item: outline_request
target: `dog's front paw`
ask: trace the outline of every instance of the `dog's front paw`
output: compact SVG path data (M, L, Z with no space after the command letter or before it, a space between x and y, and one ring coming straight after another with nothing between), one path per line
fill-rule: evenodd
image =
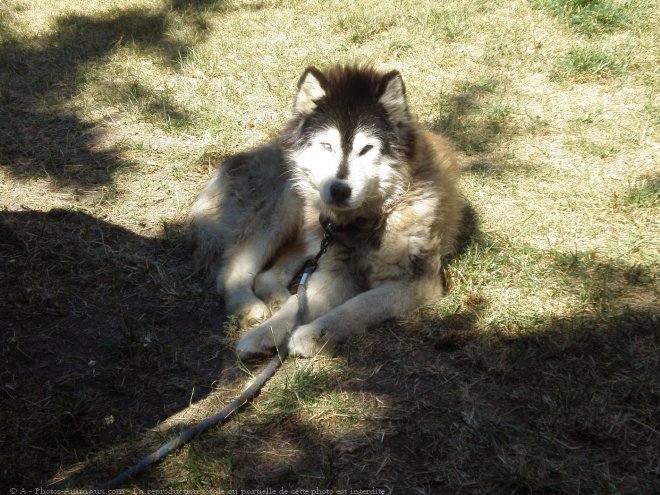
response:
M254 326L270 317L271 313L267 305L263 301L253 296L248 298L246 297L241 300L229 300L226 304L228 313L236 315L238 318L241 328L249 328Z
M266 300L268 304L269 309L271 310L272 314L276 314L281 308L291 295L285 287L284 289L278 292L274 292L270 294Z
M289 352L293 355L303 357L311 357L323 351L331 350L332 346L328 334L325 328L316 327L312 324L308 324L300 327L294 332L289 341Z
M273 314L277 312L291 295L286 286L280 283L277 279L276 275L270 271L260 273L256 278L254 284L254 292L259 298L266 302Z
M236 353L240 359L245 359L252 356L263 354L268 354L275 348L281 344L284 339L269 325L263 324L246 333L239 341L236 346Z
M239 319L243 328L250 328L265 320L271 316L270 310L266 304L259 300L255 300L251 305L246 308L242 308L239 314Z

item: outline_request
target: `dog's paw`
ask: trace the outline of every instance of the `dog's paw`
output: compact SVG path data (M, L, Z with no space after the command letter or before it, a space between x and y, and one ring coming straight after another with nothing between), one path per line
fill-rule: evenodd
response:
M300 326L293 334L289 341L289 350L290 354L301 357L311 357L322 352L329 351L332 347L328 334L325 328L317 327L311 324Z
M239 320L243 328L250 328L262 322L271 316L270 310L266 304L259 300L253 303L247 308L243 308L239 313Z
M261 299L266 302L273 315L277 312L291 295L286 286L282 285L277 279L275 275L269 271L261 273L255 280L254 287L255 294Z
M227 301L227 313L237 315L241 328L250 328L265 320L271 316L270 310L264 302L255 297L251 297L249 300L237 301Z
M236 348L236 354L241 359L246 359L252 356L271 353L271 351L282 343L283 339L273 330L271 326L262 324L246 333L238 342Z
M291 295L285 288L284 290L275 293L271 293L266 300L270 311L274 314L278 312Z

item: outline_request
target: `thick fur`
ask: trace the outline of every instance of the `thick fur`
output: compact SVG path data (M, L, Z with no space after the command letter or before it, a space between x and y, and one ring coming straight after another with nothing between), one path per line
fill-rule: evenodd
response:
M463 204L457 185L458 167L452 150L442 136L419 129L409 113L403 81L398 71L382 73L367 67L338 66L326 72L309 67L299 81L292 118L276 140L256 150L231 157L222 164L195 200L188 217L192 235L196 240L198 258L215 274L218 290L224 297L228 313L238 314L246 327L260 323L241 338L236 347L240 357L268 352L288 340L290 353L308 357L388 319L404 317L422 306L436 301L443 294L442 263L454 251ZM332 223L337 235L309 280L307 292L308 305L302 326L293 329L298 309L297 297L286 289L305 262L317 253L323 233L319 218Z

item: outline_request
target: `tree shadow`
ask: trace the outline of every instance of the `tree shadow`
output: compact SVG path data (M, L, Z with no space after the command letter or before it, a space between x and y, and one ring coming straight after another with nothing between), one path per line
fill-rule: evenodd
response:
M544 259L566 273L567 282L590 298L608 301L601 312L548 319L515 334L502 329L486 335L478 326L484 299L464 296L458 309L441 319L425 313L416 321L386 324L381 330L352 339L339 352L349 372L336 378L315 374L302 381L291 380L259 400L281 401L251 415L256 424L241 418L203 435L177 462L192 487L200 480L225 480L232 488L342 488L360 486L388 486L428 492L467 490L476 483L490 491L523 492L564 491L579 487L596 492L615 486L622 491L642 492L652 490L653 432L659 429L655 416L657 347L657 317L652 306L632 305L626 295L638 290L652 297L652 280L645 271L571 253ZM51 213L25 212L0 214L2 357L0 411L8 421L2 449L13 454L4 465L7 486L37 485L55 477L65 486L78 487L109 479L170 436L178 427L155 434L145 431L190 403L210 397L211 387L222 369L222 383L232 387L242 380L219 350L213 327L224 318L208 288L186 278L192 268L187 248L171 228L171 237L147 239L81 213L54 209ZM360 426L328 436L302 413L331 392L371 397L380 405ZM152 469L130 482L138 488L161 488L173 483L171 463ZM467 214L467 240L458 257L482 240L473 214ZM598 468L607 461L609 470Z
M55 209L47 213L32 211L0 212L0 343L2 361L0 368L0 411L5 431L0 441L3 454L3 486L43 486L62 467L82 461L94 452L122 440L133 439L175 411L208 394L224 362L220 348L219 327L225 317L210 287L201 287L199 281L189 277L193 269L187 247L171 227L163 237L147 238L80 212Z
M278 401L277 405L258 403L258 412L231 420L231 424L208 432L175 461L155 467L130 482L130 486L145 489L173 486L197 487L209 482L226 489L342 489L360 487L398 488L406 492L435 493L469 491L476 486L489 493L520 493L571 492L580 487L594 493L614 488L621 492L653 493L655 454L653 432L658 426L655 414L655 354L652 346L657 344L651 314L643 310L632 310L606 320L573 316L539 326L534 334L503 339L490 343L478 342L477 311L465 307L456 315L436 321L434 325L455 331L450 339L443 332L429 331L428 321L416 328L391 326L379 335L367 335L349 342L343 350L349 370L348 377L338 377L331 385L325 382L322 371L304 383L292 379L284 390L269 391L264 401ZM371 399L380 405L347 431L329 434L308 418L315 408L331 394ZM130 446L120 443L115 455L89 464L86 476L93 472L99 480L107 479L132 460L137 460L145 451L122 457ZM333 414L340 414L343 420L363 417L349 406L327 412L331 429ZM67 480L67 486L88 486L75 475ZM389 332L398 334L398 338L390 340ZM644 352L636 352L641 346L650 346ZM607 461L608 471L599 467Z
M173 0L171 3L171 9L179 11L184 11L192 9L219 10L225 10L228 6L226 0Z
M9 17L0 17L0 30L3 39L0 48L0 164L16 177L48 177L59 185L78 184L101 184L109 182L116 170L133 165L117 157L115 149L103 149L98 142L103 132L103 124L89 121L72 109L71 101L86 80L86 72L90 64L100 61L123 43L133 43L170 64L175 64L177 59L189 51L188 44L169 35L168 30L172 14L164 8L159 11L138 8L112 12L103 16L69 15L57 17L53 31L46 35L29 40L23 39L11 28ZM199 37L205 37L208 27L199 16L185 17ZM182 11L194 7L217 5L222 2L175 2L172 9Z
M463 375L479 378L463 380L463 386L469 388L469 400L462 400L459 408L463 417L459 424L445 439L446 455L440 464L457 469L491 491L513 493L562 492L585 490L592 492L618 491L643 493L657 490L655 443L660 426L657 416L657 351L660 345L657 281L652 267L605 259L596 252L538 252L538 262L561 274L564 290L577 296L591 308L586 311L545 317L523 324L503 322L486 330L479 324L483 310L489 303L483 296L464 295L457 310L439 319L430 318L418 324L417 333L411 337L424 352L415 352L407 364L410 370L418 370L425 355L432 362L433 349ZM452 456L472 460L468 467L451 461ZM608 470L599 469L602 464L608 464ZM473 242L484 243L478 235ZM430 484L438 490L443 484Z
M464 170L470 173L484 174L490 177L499 177L512 172L518 172L530 169L528 164L521 163L510 157L500 157L497 149L499 144L520 132L519 126L515 122L515 112L511 107L498 101L497 92L500 83L494 79L484 79L480 81L460 84L453 93L444 96L435 102L434 106L439 117L426 123L427 127L448 137L456 149L464 155Z
M353 346L349 343L338 351L340 355L348 355L349 373L370 378L368 385L358 387L353 383L347 386L333 372L321 369L319 373L298 373L309 368L309 364L299 368L291 364L279 373L288 373L283 390L269 390L265 399L257 398L259 412L256 427L261 428L257 437L253 433L255 425L250 426L244 433L240 426L214 430L195 440L195 446L187 457L188 469L198 474L206 473L211 477L218 457L230 459L232 486L238 488L287 486L298 488L308 485L302 480L309 478L314 480L310 487L364 486L374 482L369 473L360 476L345 459L345 450L368 448L375 458L374 446L360 434L340 434L333 438L321 434L313 424L308 424L301 416L302 403L310 407L324 395L332 392L377 394L393 404L400 404L409 400L406 381L388 373L385 379L381 376L374 378L368 361L364 362L351 356ZM158 430L168 436L145 433L139 440L133 437L108 444L81 469L62 473L57 482L69 487L87 485L92 478L99 482L111 478L126 467L154 449L192 423L186 421ZM465 207L457 256L467 249L477 231L477 217L475 211L469 204ZM171 472L154 467L130 482L141 488L162 486L168 483ZM223 370L222 383L231 388L245 379L243 371L230 367ZM283 449L299 452L282 463L282 456L268 454ZM382 360L390 357L382 354L372 358ZM425 407L433 409L438 405L428 403ZM275 403L265 406L261 399ZM429 391L432 385L428 381L424 386ZM422 431L428 433L432 421ZM262 366L257 364L253 367L255 372Z
M498 109L493 107L490 112L484 112L484 106L488 104L488 100L497 90L498 82L492 79L488 79L478 82L459 85L457 93L439 100L436 104L440 117L431 123L431 128L447 136L459 150L468 155L490 152L506 132L511 130L508 125L509 112L504 108Z
M641 493L652 492L658 483L653 474L655 462L654 446L659 425L655 412L657 408L657 312L647 308L622 308L620 312L607 315L571 315L546 321L516 336L502 332L486 338L476 325L479 311L466 307L436 323L444 332L422 332L422 343L438 352L414 353L416 364L399 373L428 371L423 379L418 376L417 383L426 383L427 415L410 415L409 431L423 431L433 411L445 419L439 422L435 442L413 434L397 465L417 465L416 451L435 451L435 476L426 474L432 492L451 486L457 489L470 487L469 479L490 492L523 493L572 492L579 488L594 493L610 490ZM451 384L451 394L438 385L444 376ZM598 467L607 462L607 472Z

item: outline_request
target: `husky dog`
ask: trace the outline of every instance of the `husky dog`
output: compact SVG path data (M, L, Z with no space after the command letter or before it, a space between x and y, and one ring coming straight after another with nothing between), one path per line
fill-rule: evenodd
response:
M229 157L201 191L190 211L189 222L199 258L213 271L228 313L238 314L245 326L259 325L247 332L236 345L239 357L265 353L285 343L293 355L310 356L388 319L404 317L420 307L436 301L443 293L442 263L454 251L463 205L457 186L458 167L450 146L441 136L418 128L408 108L404 83L398 71L380 72L366 66L339 66L324 72L310 66L300 78L290 121L275 141L255 150ZM294 329L299 305L296 297L286 289L305 262L317 254L326 224L332 225L333 239L307 284L307 307L301 325Z

